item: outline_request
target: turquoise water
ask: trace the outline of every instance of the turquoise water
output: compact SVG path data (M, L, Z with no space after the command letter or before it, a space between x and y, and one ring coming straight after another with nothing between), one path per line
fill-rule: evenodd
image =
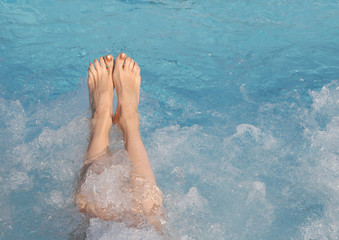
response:
M14 1L0 0L0 7L0 220L0 239L121 239L159 239L163 238L150 229L129 229L122 223L103 223L96 219L87 220L75 209L73 196L87 142L89 109L86 76L88 63L95 58L109 53L114 56L123 51L136 60L142 68L142 87L140 109L142 133L158 184L165 194L168 228L172 239L338 239L339 233L339 81L339 3L335 1L263 1L140 0L124 1ZM120 143L113 139L112 146L118 148Z

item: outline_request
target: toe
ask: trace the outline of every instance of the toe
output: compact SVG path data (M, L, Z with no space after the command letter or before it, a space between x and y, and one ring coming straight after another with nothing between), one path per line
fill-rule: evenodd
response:
M125 59L124 68L126 71L128 69L129 71L132 59L129 57L128 57Z
M126 54L124 53L120 53L116 59L115 63L115 67L122 68L125 60L126 58Z
M95 67L97 71L101 69L99 61L96 59L95 58L94 63Z
M109 73L112 73L113 70L114 60L112 56L113 55L107 55L105 58L105 62L107 67L109 71Z
M137 62L134 62L133 68L133 72L141 71L140 70L140 68Z
M135 63L133 59L131 59L131 61L129 65L129 70L132 71L134 66L134 62Z
M137 63L137 62L134 63L133 72L137 73L135 74L140 74L140 68L138 64Z
M90 71L90 68L88 71L88 88L91 89L93 87L94 79L93 73Z
M89 70L93 75L93 77L96 77L96 70L93 64L91 62L89 65ZM94 81L94 78L93 79Z
M105 61L103 57L100 57L99 59L101 68L105 68L106 66L106 65Z

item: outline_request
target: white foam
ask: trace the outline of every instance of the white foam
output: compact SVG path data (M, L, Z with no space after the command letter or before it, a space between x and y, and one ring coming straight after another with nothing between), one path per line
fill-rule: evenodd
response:
M8 101L0 97L0 114L2 119L1 124L3 129L0 130L2 136L6 136L6 138L1 138L1 142L5 147L8 143L17 142L23 141L26 131L25 126L27 119L26 114L19 100L13 101Z
M8 181L10 185L12 190L19 190L17 189L24 190L28 190L33 186L32 181L33 180L29 177L28 176L26 172L21 172L14 170L12 170L11 173L9 181Z
M157 130L146 138L146 144L158 184L166 194L165 205L171 239L261 239L270 234L280 234L291 225L282 221L293 221L294 232L289 232L289 236L299 236L305 239L335 239L339 234L339 180L338 176L339 168L338 154L339 136L338 82L335 81L318 91L310 92L313 102L311 109L302 108L286 117L278 113L265 121L250 124L246 123L238 124L233 133L220 138L209 132L203 126L195 125L188 127L170 126ZM67 112L60 104L55 109L41 105L37 113L28 116L19 102L0 99L0 112L6 127L0 130L8 138L0 140L2 145L8 147L0 154L5 157L0 178L3 183L0 193L0 223L4 229L11 229L21 225L15 223L20 215L10 196L32 190L36 204L31 203L21 207L26 211L32 210L38 217L47 214L52 217L41 224L43 228L50 224L51 219L56 219L55 229L65 236L80 225L81 219L73 205L73 199L76 182L82 163L82 156L86 150L88 129L88 112L84 111L70 119L62 119ZM160 239L159 234L147 226L140 229L132 228L121 222L107 222L91 218L87 234L88 239ZM128 206L128 200L119 197L124 189L119 187L125 180L116 178L117 174L124 178L127 168L120 167L127 158L117 158L121 160L115 167L104 172L101 179L94 179L88 189L103 193L100 198L116 203L119 209ZM297 123L304 127L304 135L300 137L300 142L293 146L288 141L290 136L294 137L294 129L284 128L284 135L278 135L270 130ZM285 108L286 103L268 104L259 112L259 118L267 117L265 110L272 114L274 109ZM42 131L32 138L27 125L34 123L36 118L43 126ZM123 146L121 139L112 143L114 152L120 150ZM118 139L119 133L113 130L114 139ZM57 211L65 213L61 216L55 215ZM68 224L68 219L77 219L72 223ZM213 131L222 131L217 125ZM45 123L53 120L51 126ZM279 227L275 224L287 224ZM103 192L108 188L111 192ZM294 215L287 215L294 211Z
M338 114L339 108L339 94L338 81L333 81L333 82L322 87L321 91L310 91L310 95L312 96L313 100L313 105L312 103L313 111L318 112L322 112L330 116L334 116Z
M0 140L3 148L0 155L3 161L0 171L3 182L0 188L0 192L2 220L1 225L6 226L11 226L20 235L24 230L27 220L33 216L29 213L35 214L41 223L41 228L47 227L48 223L44 221L44 216L49 213L52 219L59 218L60 226L69 218L67 211L68 207L73 208L74 191L76 179L76 175L81 167L82 157L86 148L88 128L87 121L87 112L71 120L67 119L63 110L40 105L40 111L31 114L27 114L19 101L4 100L0 98L0 110L2 127L0 129L1 136L6 136ZM62 127L57 127L60 122L53 120L56 125L49 127L45 126L36 138L32 130L37 130L40 123L44 123L48 122L53 118L54 110L58 111L61 120L62 118ZM54 231L66 232L62 228L55 226ZM19 204L28 196L30 196L24 205ZM58 210L64 212L63 216L58 216ZM73 230L77 225L66 226ZM75 218L81 219L79 215L74 215ZM9 227L6 232L12 231ZM22 217L25 212L26 218ZM44 115L40 114L43 110ZM64 104L68 104L67 100ZM37 117L39 121L35 120Z
M266 191L266 187L264 183L263 182L255 181L250 184L250 188L247 200L246 199L246 204L248 205L254 201L259 201L263 202L265 201Z
M87 170L86 179L81 188L81 195L86 196L86 201L90 204L94 204L100 209L107 209L104 214L111 215L120 215L132 208L131 197L131 191L130 180L132 168L130 161L129 162L127 152L122 150L113 156L104 160L105 161L100 163L95 163Z
M199 192L199 190L195 187L191 187L187 193L177 193L175 192L167 196L165 201L166 207L167 218L170 224L169 228L170 234L173 239L196 239L199 234L202 234L203 230L200 226L203 222L199 222L208 212L207 208L208 202ZM203 240L204 233L201 237ZM186 226L183 228L179 226Z
M180 195L171 200L174 205L173 207L180 209L180 211L191 211L192 215L193 214L205 211L204 210L204 208L207 204L207 200L200 195L197 188L193 187L189 189L189 190L184 196Z
M131 228L127 227L124 223L114 222L105 222L98 218L92 218L90 221L90 226L87 230L86 235L88 240L129 240L133 239L138 240L138 239L151 240L156 240L164 238L151 228L145 228L141 229Z
M59 207L57 208L61 208L64 207L67 203L66 204L66 199L61 191L57 190L52 190L50 193L50 199L48 199L47 204L53 205Z
M309 191L315 192L321 196L324 208L323 215L319 218L304 225L302 229L304 239L336 239L339 235L339 178L338 174L339 170L339 152L338 148L339 144L339 81L333 81L332 83L324 86L319 93L314 91L310 93L313 98L312 108L309 112L306 127L305 134L311 143L310 155L305 156L312 160L305 163L305 169L308 175Z

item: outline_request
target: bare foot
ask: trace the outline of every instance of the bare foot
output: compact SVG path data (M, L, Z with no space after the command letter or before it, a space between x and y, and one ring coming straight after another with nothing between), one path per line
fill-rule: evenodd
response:
M140 69L138 65L134 60L129 57L126 57L126 54L122 53L117 57L113 74L113 79L116 90L118 102L116 111L113 122L121 127L121 128L125 135L128 127L134 127L139 128L139 116L137 111L139 102L140 84L141 80L140 73Z
M118 101L117 109L114 118L114 124L117 124L123 130L125 141L125 148L133 165L135 173L131 180L131 183L134 193L133 205L131 209L133 213L141 214L146 217L148 221L156 230L161 231L162 229L162 216L161 209L163 196L161 192L156 186L154 175L149 161L148 156L140 135L139 126L139 120L138 109L141 77L140 76L140 69L137 63L122 52L116 59L113 75L113 79Z
M113 101L113 79L112 77L114 61L113 57L110 55L108 55L104 58L100 56L99 61L95 58L94 65L90 62L88 72L88 80L89 96L90 106L92 111L91 132L91 139L95 138L95 141L91 141L88 151L87 158L91 157L103 151L107 147L108 143L108 132L112 125L113 109L112 103Z
M92 117L94 118L108 110L112 116L113 87L113 83L112 76L114 60L111 55L107 55L105 58L101 57L99 58L100 62L96 59L94 61L94 65L91 63L89 64L88 77L89 99L92 112Z

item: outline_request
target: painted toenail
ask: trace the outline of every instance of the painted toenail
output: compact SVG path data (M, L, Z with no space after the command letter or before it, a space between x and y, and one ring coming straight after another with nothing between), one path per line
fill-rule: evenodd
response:
M122 53L121 56L121 58L126 58L126 54L124 53Z
M108 61L109 59L109 62L112 58L112 56L111 55L107 55L106 57Z

